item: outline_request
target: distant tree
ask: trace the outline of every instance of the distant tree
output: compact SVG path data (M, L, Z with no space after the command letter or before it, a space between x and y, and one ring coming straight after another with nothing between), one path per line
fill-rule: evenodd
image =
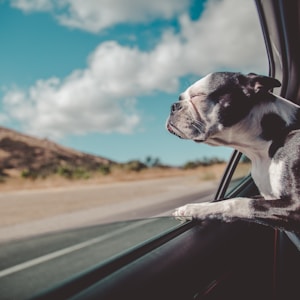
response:
M145 163L149 168L151 165L152 161L152 157L151 156L147 156L145 159Z
M152 167L158 167L162 165L160 159L159 158L155 158L152 163Z
M111 173L111 167L108 165L103 165L105 164L101 165L100 165L98 169L99 172L103 175L107 175Z
M0 168L0 183L6 182L5 181L5 180L7 176L7 174L2 170L4 169Z
M194 169L198 167L199 166L197 162L193 161L189 161L183 165L183 169Z
M202 166L209 166L222 163L226 162L224 160L217 157L207 158L209 157L204 157L200 160L190 161L186 162L183 166L183 169L193 169Z
M162 164L159 158L158 157L154 158L150 156L147 156L145 160L145 164L149 167L158 167L162 165Z
M124 168L130 171L134 171L138 172L148 167L147 166L147 165L143 163L138 160L134 160L130 161L124 164Z

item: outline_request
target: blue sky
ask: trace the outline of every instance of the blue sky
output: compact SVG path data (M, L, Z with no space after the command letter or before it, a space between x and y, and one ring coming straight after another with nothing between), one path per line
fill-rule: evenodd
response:
M165 123L171 104L177 100L179 94L195 81L213 71L226 70L267 74L267 60L254 4L250 1L228 0L183 0L179 1L167 0L138 1L134 0L66 0L62 1L46 0L0 0L0 125L43 138L47 138L67 146L122 162L134 159L145 160L146 156L158 157L164 164L181 165L188 161L214 156L228 158L232 150L222 147L213 147L179 139L165 131Z

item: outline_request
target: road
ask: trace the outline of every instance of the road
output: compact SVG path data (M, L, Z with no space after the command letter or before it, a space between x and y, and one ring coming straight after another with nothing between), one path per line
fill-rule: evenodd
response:
M118 182L109 184L78 186L60 188L6 192L0 193L0 242L51 232L91 225L126 220L149 217L166 212L184 203L193 201L202 197L202 193L209 189L215 190L218 183L209 181L201 183L194 174L194 176L176 177L135 181L129 182Z
M57 284L62 281L90 268L123 251L178 225L178 221L173 218L160 216L168 216L174 208L188 202L208 201L212 199L215 188L215 183L206 183L202 185L198 185L191 182L192 178L186 179L186 185L179 185L182 179L169 179L144 181L127 184L118 184L102 187L79 187L71 189L58 189L49 191L47 196L41 191L29 191L25 193L8 193L4 196L15 204L26 199L31 199L31 202L36 203L34 199L43 196L53 200L61 198L63 203L73 204L73 210L54 216L50 214L45 218L28 221L19 224L7 225L0 229L1 250L0 255L0 299L25 299L32 295ZM83 209L74 208L74 197L89 204L94 203L93 197L106 194L107 199L112 191L116 194L107 201L101 201L89 208L83 204ZM143 220L127 222L122 220L133 220L141 217ZM123 195L124 199L116 195ZM73 199L69 203L68 199Z

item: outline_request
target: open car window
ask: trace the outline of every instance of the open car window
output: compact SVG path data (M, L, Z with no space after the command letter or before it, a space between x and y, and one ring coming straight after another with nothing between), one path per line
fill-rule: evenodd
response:
M229 183L227 188L225 192L225 197L229 197L229 195L233 193L236 189L240 187L243 183L244 182L250 178L251 174L251 161L244 155L240 155L239 159L233 172Z
M197 259L197 267L206 261L199 260L197 247L217 260L228 235L235 238L240 229L231 231L224 225L204 226L189 220L182 221L172 217L173 209L189 202L213 201L232 149L211 147L181 140L167 133L164 126L171 104L178 100L178 95L192 83L208 73L221 68L225 70L267 73L267 61L254 3L237 1L172 1L158 2L140 1L136 11L129 4L126 10L123 3L117 9L107 2L111 12L118 12L111 23L101 23L101 18L111 15L96 1L66 2L36 7L26 1L0 1L0 42L2 49L0 79L6 81L0 90L3 108L0 114L0 121L13 130L1 127L0 154L1 223L0 232L0 299L25 299L35 295L51 299L67 298L102 280L110 285L114 282L107 279L112 274L127 279L131 268L141 268L134 279L150 276L162 267L169 276L175 265L174 279L178 288L184 280L189 288L186 275ZM244 157L239 157L239 163L229 163L230 172L225 172L224 186L220 188L223 198L232 195L249 177L249 161ZM202 284L211 288L222 276L213 274ZM62 138L64 146L51 142L51 136ZM6 185L12 178L15 185L22 184L15 191ZM257 237L253 233L250 240L246 234L243 239L248 246ZM240 245L238 240L235 252L227 251L230 257L239 253ZM32 138L31 133L39 133L41 139ZM188 268L178 269L187 261ZM47 160L41 165L43 152ZM11 34L6 34L5 29L13 29ZM24 48L22 55L15 50ZM190 250L194 254L186 260ZM12 39L15 45L8 48Z

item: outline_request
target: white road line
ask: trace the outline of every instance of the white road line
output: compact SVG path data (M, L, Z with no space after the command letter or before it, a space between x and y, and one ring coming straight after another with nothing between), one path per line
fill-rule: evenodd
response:
M28 261L0 271L0 278L1 278L26 269L45 262L76 251L85 248L103 241L117 235L133 229L137 227L145 224L150 223L155 221L155 219L148 219L124 227L96 238L91 239L81 243L65 248Z

